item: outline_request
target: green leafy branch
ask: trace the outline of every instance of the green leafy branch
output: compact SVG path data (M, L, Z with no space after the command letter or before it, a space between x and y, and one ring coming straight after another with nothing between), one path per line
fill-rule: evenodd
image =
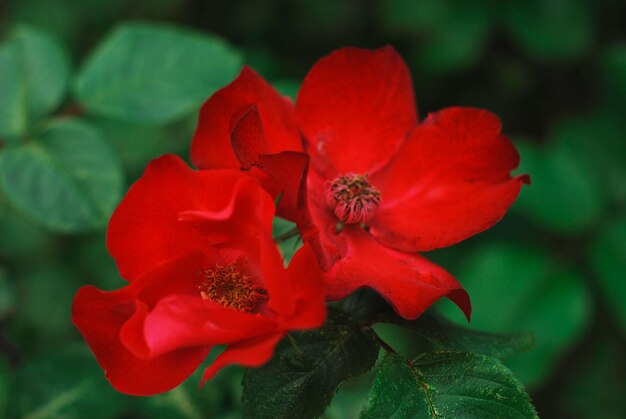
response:
M327 322L322 329L292 334L280 343L272 360L262 368L248 370L244 376L243 409L244 417L267 418L313 418L322 415L340 386L349 379L365 373L374 367L381 347L386 353L380 364L367 402L361 416L365 418L409 417L428 418L454 417L461 412L475 412L479 417L530 418L537 417L528 395L509 370L497 359L480 353L455 350L461 348L468 350L486 350L503 356L532 345L532 337L527 334L501 335L470 331L429 315L412 322L404 320L390 313L384 313L385 320L400 323L446 349L423 353L414 359L406 359L372 330L371 322L357 323L347 313L330 307Z

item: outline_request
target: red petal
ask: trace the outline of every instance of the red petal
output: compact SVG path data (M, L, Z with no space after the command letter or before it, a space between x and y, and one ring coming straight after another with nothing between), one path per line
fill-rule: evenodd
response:
M529 180L526 176L511 178L510 173L519 163L519 155L508 138L500 134L501 128L500 122L496 116L484 110L465 108L449 108L430 115L413 133L386 168L372 177L372 182L382 191L382 201L371 224L371 233L387 246L406 251L424 251L451 245L489 228L502 218L517 196L523 184Z
M230 122L235 112L245 106L253 104L257 106L263 126L269 140L269 147L271 152L278 152L286 150L302 151L301 139L296 126L293 107L289 100L284 98L254 71L245 66L241 73L232 83L215 93L203 106L200 112L198 125L192 141L191 150L191 160L199 168L205 169L216 168L231 168L238 169L240 166L231 145L230 130Z
M289 283L292 298L296 300L296 310L288 321L288 322L282 326L290 329L300 329L315 328L322 325L326 317L325 292L323 278L323 273L318 266L315 255L308 244L304 244L294 255L288 267Z
M303 241L309 244L316 255L320 266L325 271L329 270L332 265L345 253L345 245L343 237L337 234L337 226L338 220L330 210L326 201L325 190L325 181L314 169L308 172L307 182L308 193L307 200L309 217L301 220L298 225Z
M222 368L230 364L237 364L248 367L258 367L264 364L272 357L274 349L277 344L283 336L282 332L271 335L260 337L244 341L229 345L224 352L220 354L212 364L205 369L200 385L203 385L206 381L210 379Z
M303 153L286 151L280 153L260 156L256 166L268 174L276 185L274 189L279 191L282 195L279 202L276 214L288 220L295 222L308 217L308 213L305 205L307 197L306 181L309 163L309 159L307 155Z
M101 299L107 299L116 301L117 306L129 305L130 316L119 332L120 337L126 346L137 357L149 359L150 349L144 334L144 322L151 309L172 295L180 297L187 296L200 300L198 286L202 280L202 272L216 262L222 262L219 258L213 261L201 252L191 252L181 257L160 265L141 276L124 288L111 292L98 291ZM193 343L178 345L177 349L196 345ZM86 314L78 312L74 314L78 320Z
M341 299L360 287L366 286L375 289L391 304L398 314L408 319L415 319L439 299L446 296L454 301L463 311L469 320L471 308L467 294L453 276L443 269L417 254L410 254L399 252L381 245L361 228L356 226L346 226L342 235L346 237L348 251L346 255L332 266L334 267L326 274L327 298L334 300Z
M116 292L127 295L129 299L139 298L138 309L133 316L124 326L120 334L122 340L135 355L142 358L152 358L167 352L185 347L224 344L271 332L277 327L276 321L257 314L251 314L235 310L201 299L198 286L203 280L202 273L215 263L199 252L192 252L165 264L161 265L135 280L128 286ZM281 269L285 275L281 260L278 255L274 263L279 268L264 274L275 276L276 270ZM270 245L275 246L271 240Z
M256 105L250 105L236 111L231 121L232 128L231 133L231 144L242 169L249 170L258 161L259 155L270 153L269 145L263 129L262 121Z
M177 386L189 376L202 362L211 349L210 347L196 347L177 350L149 360L137 358L123 345L119 338L120 331L125 322L132 316L135 308L133 303L120 293L107 293L89 286L80 289L73 302L73 321L90 347L113 387L121 392L134 395L151 395L167 391Z
M195 296L173 295L163 299L149 312L145 311L136 316L122 328L120 336L121 340L136 356L146 359L154 358L170 352L189 347L218 345L236 342L262 335L266 335L276 330L277 322L257 314L252 314L227 308Z
M264 241L259 241L260 245L258 250L259 254L258 259L264 282L269 298L267 308L281 316L289 316L294 312L296 301L287 282L289 278L285 269L282 257L271 235L269 234L264 237Z
M112 293L124 295L130 300L139 299L150 309L156 305L159 301L171 295L184 295L199 296L198 286L203 278L201 273L216 263L222 263L222 259L217 255L208 255L202 252L190 252L180 257L159 265L139 277L127 286Z
M254 179L242 172L231 170L192 171L178 157L167 155L150 162L144 174L129 190L110 220L107 238L107 245L118 266L121 276L128 280L132 280L151 268L192 250L211 252L210 245L237 236L224 231L226 224L230 226L242 223L242 230L248 226L266 226L269 232L274 209L272 199L262 190ZM212 223L213 227L222 225L210 231L207 224L211 218L222 223ZM223 223L229 217L234 218L232 223ZM209 232L215 235L209 238Z
M364 173L373 171L382 166L393 155L409 133L417 125L417 115L409 70L397 52L390 46L372 51L353 48L341 49L318 61L306 76L296 102L296 113L313 165L328 177L347 172Z
M288 220L295 222L307 217L305 206L306 198L306 176L308 169L309 158L306 154L298 152L288 151L270 154L269 147L256 104L238 111L234 117L231 138L233 148L244 170L254 169L250 173L256 176L268 192L275 198L282 194L277 210L277 215Z

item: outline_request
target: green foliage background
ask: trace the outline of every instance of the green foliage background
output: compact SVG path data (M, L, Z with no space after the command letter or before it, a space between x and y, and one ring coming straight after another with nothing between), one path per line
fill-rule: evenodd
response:
M168 151L187 157L198 107L213 91L233 79L243 62L252 66L284 93L294 96L305 73L316 60L332 50L347 45L371 47L393 44L411 66L421 115L451 105L479 106L497 113L522 154L522 172L532 175L532 185L525 188L511 212L493 229L453 247L427 255L455 274L470 292L475 308L471 328L501 332L533 331L537 345L503 361L529 389L540 416L552 418L626 418L626 302L626 25L626 3L618 0L386 0L266 0L212 1L190 0L13 0L0 4L0 417L187 418L240 416L242 371L234 366L223 371L201 391L196 391L197 377L167 394L148 398L130 398L113 392L70 320L70 302L79 286L89 283L109 290L124 285L105 249L104 234L108 217L130 183L137 178L149 160ZM365 403L375 371L345 383L324 415L329 418L357 417ZM426 342L394 326L379 326L376 331L407 357L414 357ZM435 308L455 322L463 322L460 312L443 302ZM398 367L390 357L382 367L392 369ZM370 415L382 406L367 405Z

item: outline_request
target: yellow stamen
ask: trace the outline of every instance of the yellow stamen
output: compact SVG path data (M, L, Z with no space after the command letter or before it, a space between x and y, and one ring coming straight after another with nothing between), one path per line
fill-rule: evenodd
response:
M261 299L267 298L267 292L263 289L256 286L251 277L235 263L226 265L217 265L213 268L203 272L203 281L198 287L202 298L237 310L249 312L254 310Z

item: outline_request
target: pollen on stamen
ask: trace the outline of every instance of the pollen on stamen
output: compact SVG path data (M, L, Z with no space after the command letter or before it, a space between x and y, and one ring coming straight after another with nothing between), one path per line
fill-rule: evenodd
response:
M370 184L367 179L367 175L360 175L349 173L337 177L332 181L327 183L326 197L328 205L332 208L335 215L341 223L350 224L357 224L367 222L373 215L375 210L381 202L381 195L377 188Z
M202 272L203 280L198 287L201 297L205 300L209 300L227 307L242 311L250 312L255 309L260 301L267 298L267 292L263 289L258 287L250 276L236 263L224 265L215 265L215 267Z

